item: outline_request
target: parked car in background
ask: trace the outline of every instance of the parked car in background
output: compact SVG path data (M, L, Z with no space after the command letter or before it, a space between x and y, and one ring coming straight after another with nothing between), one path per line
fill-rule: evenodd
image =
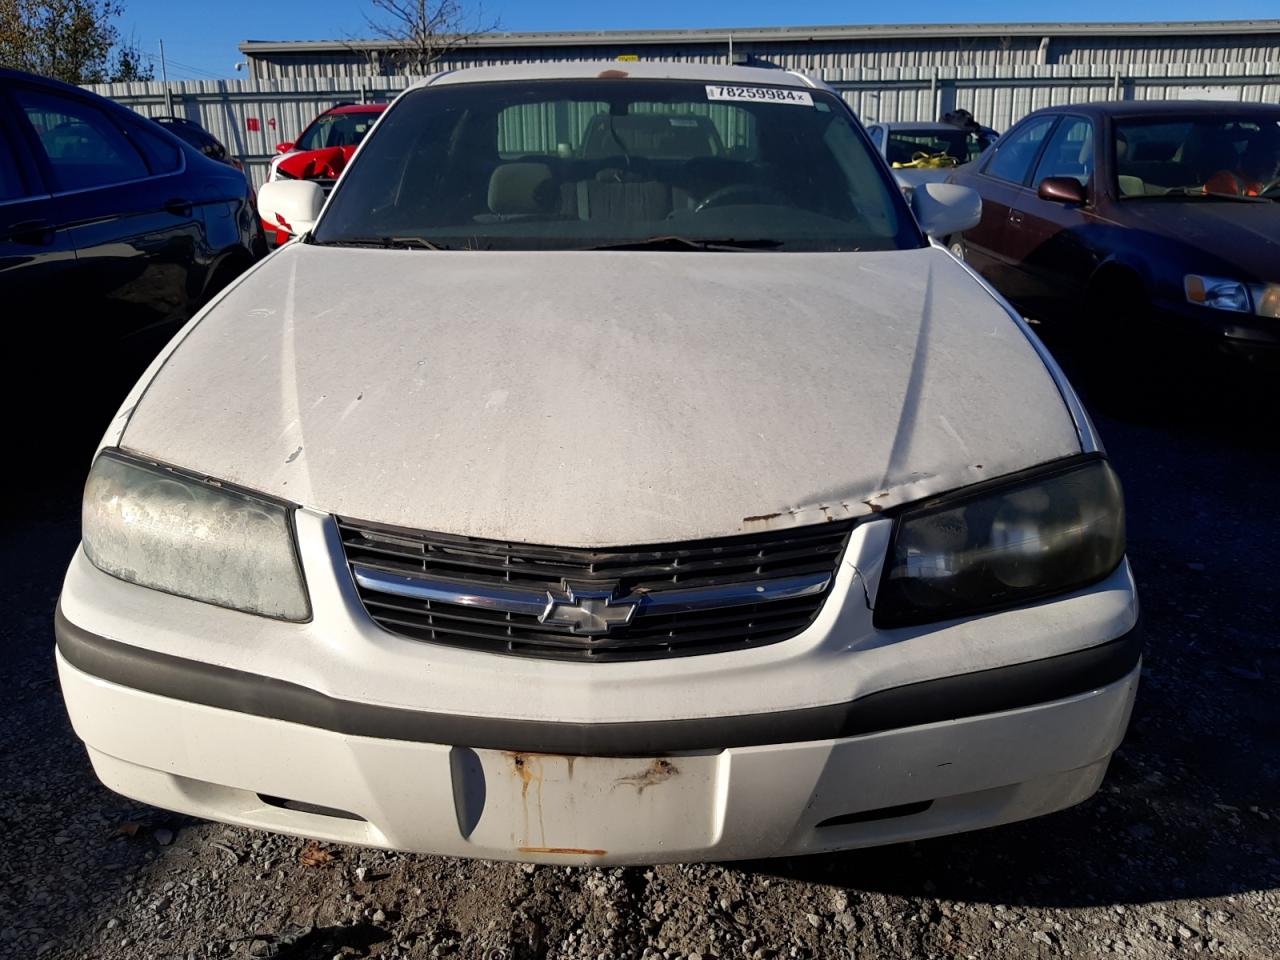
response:
M945 182L954 168L975 159L1000 136L995 130L972 123L951 123L890 122L867 124L867 131L876 147L889 162L899 182L908 188L923 182Z
M977 189L984 199L981 225L950 240L951 246L1024 311L1035 316L1062 319L1130 348L1147 351L1173 331L1183 331L1209 342L1252 351L1280 344L1280 106L1248 103L1139 101L1055 107L1032 113L1011 130L981 162L953 172L952 181Z
M267 180L292 179L312 180L319 184L326 196L331 189L365 135L386 108L386 104L361 104L343 103L325 111L309 124L296 141L281 142L277 147L277 156L272 159ZM273 244L285 242L292 234L286 226L278 222L268 223L264 221L264 228Z
M908 203L845 101L831 88L791 72L708 64L616 61L525 64L435 74L395 100L325 203L318 183L278 180L261 188L262 209L293 224L299 237L241 279L135 388L99 451L85 490L83 540L65 580L56 621L58 669L71 720L103 781L130 797L204 817L332 840L456 855L570 864L742 859L894 842L1035 817L1093 794L1125 729L1140 672L1137 597L1126 559L1121 488L1070 385L1013 309L930 239L978 223L978 196L952 184L921 183Z
M228 164L245 173L244 164L237 158L231 155L224 144L197 123L186 118L171 116L158 116L151 119L211 159Z
M132 111L71 85L9 70L0 70L0 297L11 331L20 317L22 335L56 350L61 363L102 360L101 350L128 341L149 343L153 351L204 303L266 251L251 189L242 173L217 161Z

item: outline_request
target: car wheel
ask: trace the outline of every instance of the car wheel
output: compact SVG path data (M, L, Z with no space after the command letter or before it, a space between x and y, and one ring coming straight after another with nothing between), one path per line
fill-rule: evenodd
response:
M967 250L963 235L957 234L947 238L946 244L949 251L958 259L962 261L966 261Z
M1179 380L1182 366L1176 346L1159 328L1151 302L1140 280L1135 276L1118 273L1093 283L1088 296L1085 315L1075 338L1075 361L1080 364L1082 386L1111 414L1123 417L1127 414L1145 420L1168 401L1171 389Z

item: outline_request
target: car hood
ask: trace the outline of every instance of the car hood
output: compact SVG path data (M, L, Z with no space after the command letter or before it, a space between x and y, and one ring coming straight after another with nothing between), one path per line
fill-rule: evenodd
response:
M1203 252L1203 256L1222 260L1226 276L1243 280L1280 281L1280 202L1263 203L1193 199L1188 201L1166 200L1145 201L1140 199L1121 201L1121 208L1132 216L1134 225L1159 233L1182 244Z
M624 545L708 537L858 516L1080 451L1078 435L1060 393L1027 337L964 268L939 249L853 254L660 252L449 252L341 249L292 244L251 272L189 330L133 409L121 444L141 454L339 515L446 533L566 546Z

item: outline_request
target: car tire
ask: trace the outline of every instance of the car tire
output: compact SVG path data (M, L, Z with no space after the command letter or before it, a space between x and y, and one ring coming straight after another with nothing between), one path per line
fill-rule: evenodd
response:
M202 308L229 284L252 265L252 260L246 256L237 254L232 254L222 261L211 274L198 305L197 309Z
M963 262L967 259L967 248L962 234L956 234L947 238L946 243L947 249L959 260Z
M1144 286L1136 275L1118 272L1091 285L1081 328L1077 331L1075 357L1082 367L1080 379L1087 392L1111 415L1147 420L1166 408L1180 389L1185 377L1187 357L1176 335L1162 329Z

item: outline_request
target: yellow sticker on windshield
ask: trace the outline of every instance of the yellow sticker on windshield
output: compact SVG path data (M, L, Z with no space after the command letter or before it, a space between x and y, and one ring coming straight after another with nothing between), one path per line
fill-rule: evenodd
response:
M814 105L811 95L807 91L789 88L771 87L754 87L706 85L707 100L788 104L811 107Z

